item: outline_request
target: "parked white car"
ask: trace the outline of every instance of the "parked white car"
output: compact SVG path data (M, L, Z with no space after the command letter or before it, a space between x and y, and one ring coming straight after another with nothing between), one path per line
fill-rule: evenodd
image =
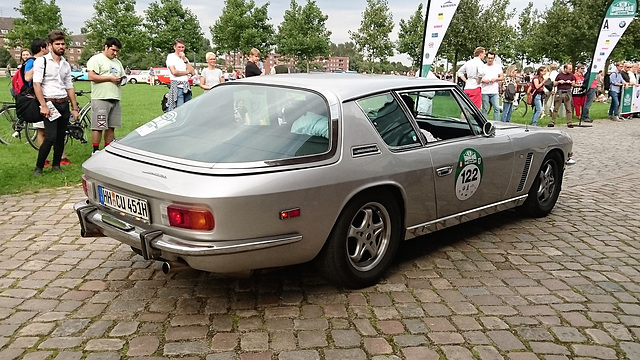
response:
M127 76L127 82L131 84L142 83L146 84L148 82L149 74L149 70L132 70L131 74Z

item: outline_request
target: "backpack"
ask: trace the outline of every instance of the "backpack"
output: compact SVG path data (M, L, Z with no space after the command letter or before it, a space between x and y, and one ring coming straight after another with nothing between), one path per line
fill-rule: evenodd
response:
M25 69L24 63L20 68L12 77L11 83L11 87L10 91L14 99L16 95L22 92L22 90L26 82L25 83L24 76ZM29 59L35 59L34 57L30 57Z
M504 91L504 101L506 101L510 102L514 101L516 93L516 87L514 83L508 83Z
M33 91L33 85L29 86L24 80L24 66L22 66L19 72L22 80L22 86L19 91L15 94L16 112L18 118L28 123L33 123L41 121L43 118L40 113L40 105ZM46 73L46 68L47 62L45 58L44 61L43 78ZM14 89L12 86L12 92Z

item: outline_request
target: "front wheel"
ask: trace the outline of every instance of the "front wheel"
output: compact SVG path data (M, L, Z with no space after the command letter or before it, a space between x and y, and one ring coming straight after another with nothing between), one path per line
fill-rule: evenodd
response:
M562 157L557 154L549 154L544 160L542 165L539 170L529 192L526 200L522 207L526 214L533 217L543 217L550 213L558 199L562 181L563 171Z
M26 123L25 131L27 140L30 145L36 150L39 150L39 145L37 140L37 136L38 130L34 125L36 125L33 123Z
M128 81L132 84L136 84L137 82L138 81L134 78L133 78Z
M369 192L360 195L348 203L338 219L323 249L317 259L317 264L321 272L328 278L349 288L360 288L372 285L376 282L392 262L400 242L402 233L400 211L397 201L388 194L377 194Z

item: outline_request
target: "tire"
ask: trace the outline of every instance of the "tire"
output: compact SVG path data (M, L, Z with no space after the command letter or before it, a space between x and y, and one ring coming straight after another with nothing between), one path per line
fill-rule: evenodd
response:
M84 138L85 142L80 141L82 142L80 143L91 143L92 140L91 135L92 137L91 122L91 107L89 107L85 112L80 115L80 121L79 125L83 128Z
M396 200L388 194L368 192L357 196L349 202L340 215L331 232L324 247L317 258L316 265L326 278L350 288L361 288L375 284L392 262L397 251L403 232L401 228L402 223L399 206Z
M161 84L159 80L155 79L157 80L154 80L154 84L156 85L160 85Z
M547 154L544 160L529 191L528 196L525 202L522 206L522 210L528 215L532 217L543 217L550 213L557 201L561 188L563 173L564 169L561 156L557 153Z
M16 131L16 127L17 119L16 109L14 105L10 105L0 109L0 143L7 145L19 144L21 141L21 137L25 135L21 132L20 132L18 137L13 137L13 135Z
M137 82L138 81L134 78L133 78L129 80L130 84L136 84Z
M37 142L37 133L38 129L34 127L34 123L29 123L25 124L27 125L25 129L24 128L26 138L28 142L35 150L39 150L39 146Z

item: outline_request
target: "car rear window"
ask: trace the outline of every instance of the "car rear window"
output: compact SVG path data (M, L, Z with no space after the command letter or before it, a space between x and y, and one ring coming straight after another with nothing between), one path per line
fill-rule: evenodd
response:
M327 103L319 94L297 89L249 84L231 84L219 86L170 112L164 114L137 129L118 142L124 145L153 153L189 160L213 163L230 163L264 161L293 158L328 153L330 144L331 125Z

